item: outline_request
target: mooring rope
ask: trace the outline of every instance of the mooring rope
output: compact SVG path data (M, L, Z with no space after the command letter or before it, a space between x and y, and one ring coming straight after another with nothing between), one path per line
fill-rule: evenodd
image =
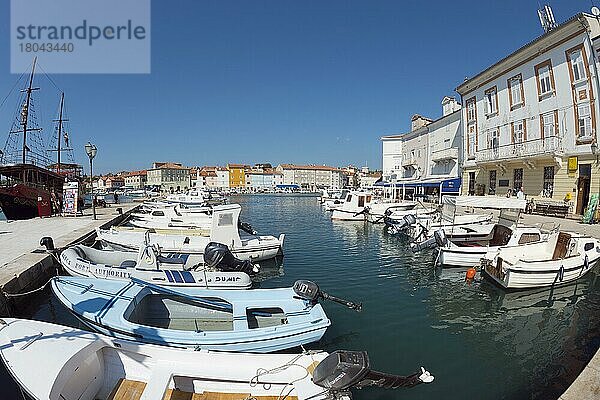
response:
M304 350L304 346L301 346L304 351L282 365L269 370L264 368L258 368L255 375L250 379L249 384L252 387L256 386L260 383L259 378L264 375L274 374L285 370L291 367L298 367L304 370L305 374L303 376L296 379L285 384L278 395L278 400L285 399L289 396L294 389L293 384L306 378L310 373L307 368L302 365L296 363L302 356L307 355L311 356L319 352ZM272 385L266 382L262 384L264 389L268 390ZM288 386L292 386L288 392L284 396L284 392Z

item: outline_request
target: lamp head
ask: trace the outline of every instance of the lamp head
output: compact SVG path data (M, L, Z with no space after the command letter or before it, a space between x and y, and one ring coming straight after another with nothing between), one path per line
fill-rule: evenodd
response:
M91 161L96 155L97 151L97 147L89 142L85 145L85 149L86 153L90 159Z

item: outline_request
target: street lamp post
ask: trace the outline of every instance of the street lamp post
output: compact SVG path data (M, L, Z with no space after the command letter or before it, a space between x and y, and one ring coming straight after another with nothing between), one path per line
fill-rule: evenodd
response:
M94 195L93 180L93 160L96 155L97 151L97 147L89 142L85 145L85 150L89 158L90 164L90 175L91 193L91 197L93 213L93 219L95 220L96 218L95 203Z

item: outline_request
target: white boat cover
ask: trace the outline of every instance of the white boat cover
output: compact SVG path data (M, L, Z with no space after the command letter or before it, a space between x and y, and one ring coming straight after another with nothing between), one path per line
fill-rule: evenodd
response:
M510 198L489 195L491 196L443 196L443 205L470 207L486 209L507 210L525 210L526 204L526 200L512 197Z

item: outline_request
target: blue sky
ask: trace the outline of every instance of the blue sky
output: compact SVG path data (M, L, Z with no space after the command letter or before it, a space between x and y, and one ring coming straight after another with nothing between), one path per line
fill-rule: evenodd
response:
M147 75L51 75L53 79L66 94L76 161L86 162L82 145L90 139L100 148L95 164L100 172L147 168L154 161L179 161L189 165L210 165L232 163L284 162L381 167L380 136L407 131L411 115L418 113L434 118L441 116L441 97L455 94L454 89L465 77L473 75L542 33L536 12L537 0L473 1L241 1L165 0L152 2L152 73ZM9 33L9 1L3 1L0 10L0 100L9 92L18 76L10 74ZM551 1L556 19L561 22L580 11L590 11L590 0ZM14 100L0 107L0 147L3 147L14 110ZM54 87L46 84L43 100L48 100L48 110L43 116L47 128L59 97Z

